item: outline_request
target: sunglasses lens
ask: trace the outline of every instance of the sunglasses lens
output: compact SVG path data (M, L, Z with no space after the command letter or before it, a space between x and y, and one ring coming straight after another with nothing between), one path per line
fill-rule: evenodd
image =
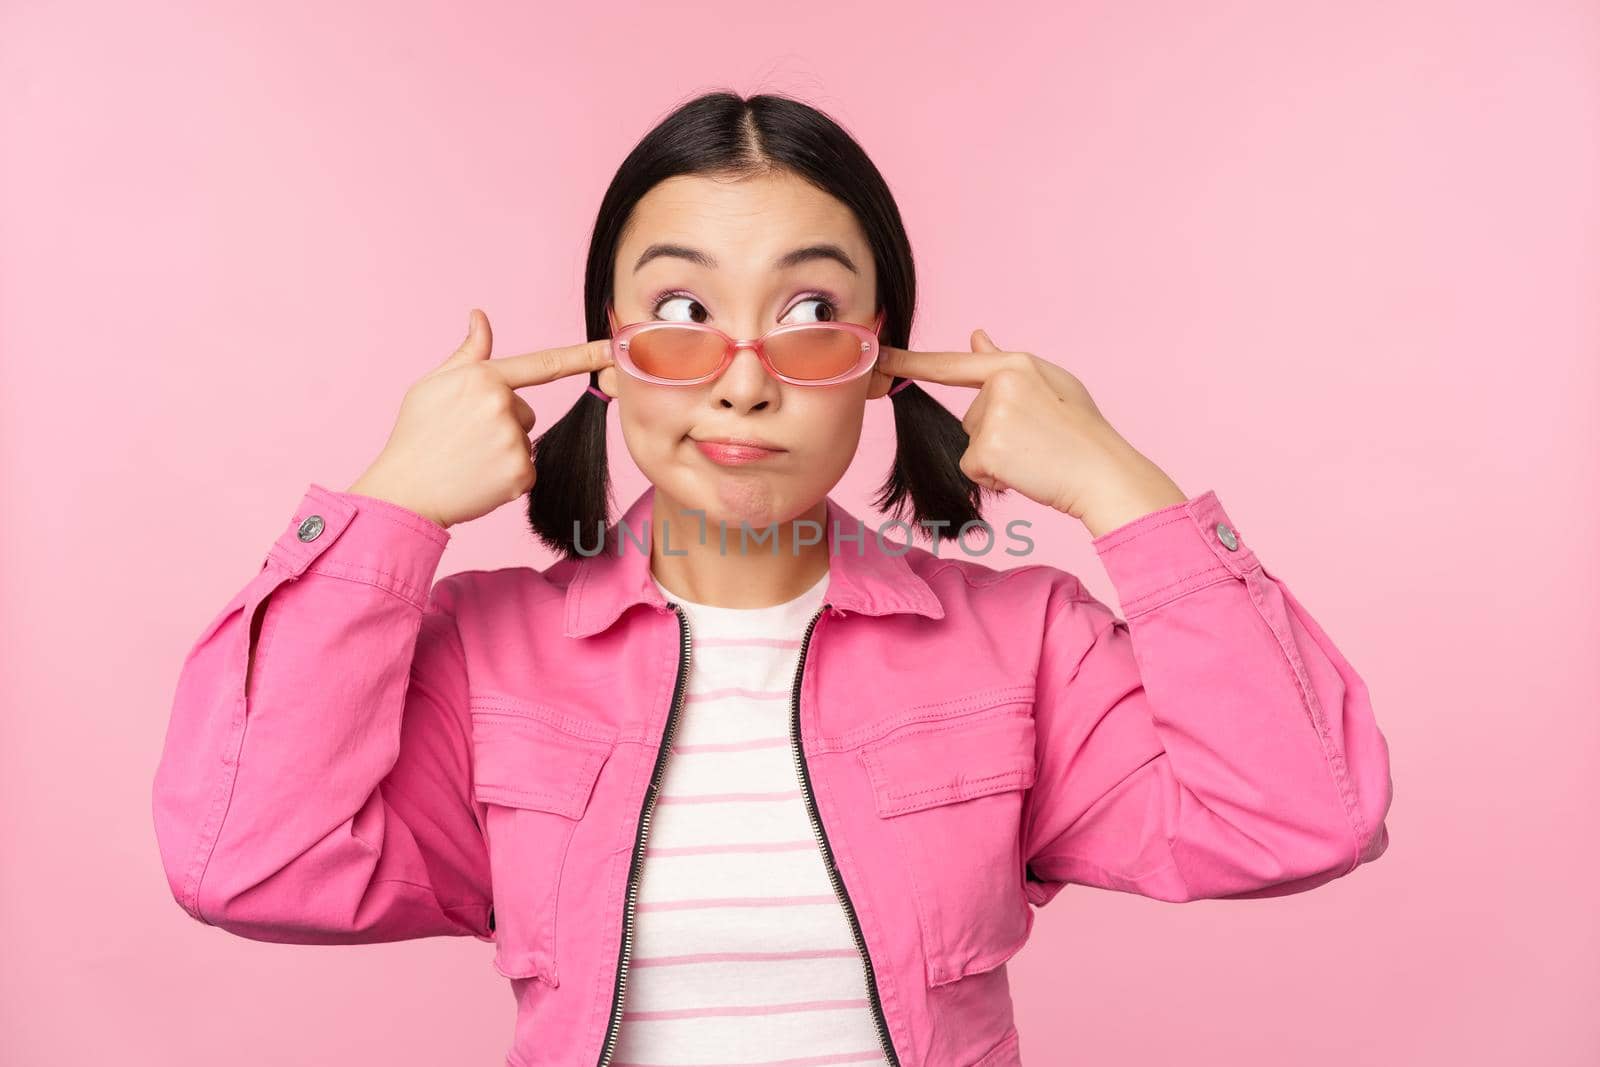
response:
M864 355L861 339L848 330L820 325L783 332L769 338L764 350L774 366L783 375L802 380L825 380L844 374L858 364Z
M670 326L653 326L633 336L629 343L629 354L637 367L650 375L669 380L690 380L705 376L716 369L723 357L724 343L719 336L710 331Z
M721 336L708 330L668 325L654 325L633 335L627 348L633 364L644 373L667 381L691 381L712 374L724 360L725 342ZM860 337L846 329L820 324L799 329L789 329L766 338L765 353L779 373L800 381L825 381L848 373L865 357Z

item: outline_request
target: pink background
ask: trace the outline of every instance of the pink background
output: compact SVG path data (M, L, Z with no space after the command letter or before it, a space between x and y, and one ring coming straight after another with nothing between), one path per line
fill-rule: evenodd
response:
M975 326L1078 373L1114 424L1192 495L1214 487L1247 537L1320 619L1369 682L1395 763L1390 852L1374 865L1302 897L1184 905L1071 889L1040 913L1034 940L1011 967L1029 1064L1594 1064L1600 1057L1600 949L1596 932L1597 580L1600 18L1593 3L1130 4L927 5L837 4L481 7L363 5L49 4L13 1L0 10L0 431L4 557L0 1060L17 1064L499 1064L510 1039L513 1003L485 944L462 938L338 949L254 944L193 923L168 895L153 836L148 795L180 659L207 620L255 570L309 481L345 488L383 445L404 388L460 342L470 305L488 312L503 354L581 341L581 262L599 194L626 151L666 111L704 89L787 90L831 112L865 143L900 198L923 280L914 347L963 347ZM511 506L456 531L440 571L546 562ZM1033 519L1043 557L1113 597L1081 526L1016 499L989 517ZM892 435L888 405L873 405L861 457L835 496L859 511L884 471ZM572 379L525 393L547 425L583 387ZM620 504L642 487L611 421ZM959 413L972 393L934 388Z

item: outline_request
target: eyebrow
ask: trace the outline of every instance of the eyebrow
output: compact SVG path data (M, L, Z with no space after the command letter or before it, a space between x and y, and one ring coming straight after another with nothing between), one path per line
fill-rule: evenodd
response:
M856 264L842 248L835 244L821 243L795 249L778 258L773 265L773 270L784 270L814 260L834 260L853 273L860 274ZM646 248L633 267L635 273L653 259L663 257L680 258L707 269L719 269L716 260L704 251L687 246L669 243L655 243Z

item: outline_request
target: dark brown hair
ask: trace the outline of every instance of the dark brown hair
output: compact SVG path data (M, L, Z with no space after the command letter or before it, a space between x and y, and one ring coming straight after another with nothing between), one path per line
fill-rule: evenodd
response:
M615 255L626 223L637 203L659 182L680 175L754 176L775 171L793 172L847 205L858 219L874 257L884 344L907 348L915 300L915 266L899 210L881 174L855 140L827 115L803 102L778 94L742 96L723 90L704 94L675 109L640 140L620 165L601 202L590 243L585 275L585 319L588 340L609 336L606 308L611 299ZM968 478L958 466L969 440L961 421L914 382L892 396L897 438L894 462L873 504L879 510L943 539L956 539L964 523L981 521L981 493L991 491ZM534 442L535 484L529 495L528 518L535 536L565 557L578 555L578 538L592 555L610 521L611 489L606 443L607 402L587 391Z

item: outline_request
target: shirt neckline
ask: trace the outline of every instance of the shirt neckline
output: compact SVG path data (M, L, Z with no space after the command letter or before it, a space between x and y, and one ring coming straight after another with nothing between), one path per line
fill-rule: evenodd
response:
M826 572L809 588L795 597L780 603L761 607L743 608L711 605L689 600L670 591L651 572L650 579L668 601L677 603L693 614L708 617L720 617L730 620L753 621L780 620L803 612L807 614L822 604L831 576Z

